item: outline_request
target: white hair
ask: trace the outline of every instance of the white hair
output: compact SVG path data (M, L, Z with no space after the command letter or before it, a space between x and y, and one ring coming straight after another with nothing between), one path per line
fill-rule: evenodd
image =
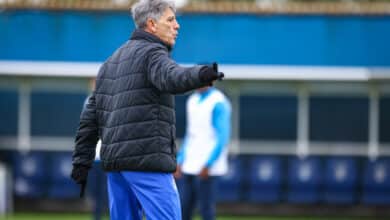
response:
M167 8L169 8L174 12L176 12L176 10L174 2L169 0L140 0L132 6L131 11L133 19L137 28L141 28L142 29L146 27L147 18L148 19L159 20Z

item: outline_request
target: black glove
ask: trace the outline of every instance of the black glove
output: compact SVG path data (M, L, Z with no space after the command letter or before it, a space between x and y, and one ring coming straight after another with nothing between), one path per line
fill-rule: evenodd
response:
M219 72L218 69L218 64L215 62L212 64L214 71L218 73L218 78L216 78L220 81L222 81L224 77L224 73L223 72Z
M222 80L224 77L224 73L220 72L218 72L218 65L217 63L213 63L212 66L203 66L200 70L199 76L201 81L201 82L206 83L208 83L207 82L211 84L213 81L218 80Z
M85 166L81 165L74 165L72 170L71 177L76 183L81 185L80 196L81 199L84 195L85 190L87 181L88 174L89 168Z

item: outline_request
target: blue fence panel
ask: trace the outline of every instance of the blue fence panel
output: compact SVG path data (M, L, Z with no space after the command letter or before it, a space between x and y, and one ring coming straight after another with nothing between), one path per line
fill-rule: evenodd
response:
M311 65L358 66L390 66L390 44L387 43L390 38L390 16L339 16L315 15L311 16L277 15L213 14L180 13L177 18L181 26L179 31L180 35L173 51L173 57L181 63L196 63L215 60L221 63L239 64ZM94 12L19 10L5 10L0 15L0 59L33 60L92 61L104 61L117 47L128 39L135 27L129 13L123 12Z

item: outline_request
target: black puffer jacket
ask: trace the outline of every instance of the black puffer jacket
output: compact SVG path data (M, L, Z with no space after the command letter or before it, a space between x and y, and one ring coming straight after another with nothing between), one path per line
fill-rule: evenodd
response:
M101 159L103 168L107 171L115 171L124 170L172 172L176 170L175 123L174 94L186 92L204 86L209 83L202 83L199 78L199 73L201 66L186 68L178 66L169 56L170 48L157 37L142 30L136 30L129 41L120 47L102 66L97 77L96 89L88 101L81 115L80 124L77 132L75 150L73 156L73 165L91 166L95 153L95 148L98 138L102 139Z

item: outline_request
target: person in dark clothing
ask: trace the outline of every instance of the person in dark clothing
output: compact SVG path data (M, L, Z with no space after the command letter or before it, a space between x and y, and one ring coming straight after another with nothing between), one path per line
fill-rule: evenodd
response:
M222 79L224 75L211 66L205 66L199 65L185 68L180 66L171 59L170 53L178 35L179 25L175 16L175 8L173 2L166 0L141 0L132 6L132 15L137 28L132 34L131 38L115 51L102 65L96 78L96 87L81 114L75 141L75 148L73 154L73 167L71 175L75 182L81 185L82 191L85 186L88 174L94 159L97 140L101 139L100 159L102 167L107 173L110 215L110 219L117 220L142 219L144 214L148 220L172 219L181 220L180 205L178 194L172 173L176 170L175 121L174 98L173 94L179 94L212 84L216 80Z

